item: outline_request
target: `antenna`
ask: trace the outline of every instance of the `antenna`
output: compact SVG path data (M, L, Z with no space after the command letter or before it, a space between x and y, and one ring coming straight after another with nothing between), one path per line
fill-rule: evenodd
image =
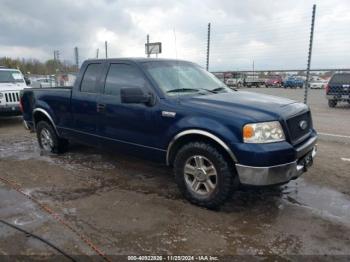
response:
M108 56L108 44L106 40L105 42L105 57L107 60Z
M175 49L176 61L178 58L177 50L177 46L176 33L175 28L173 28L174 38Z

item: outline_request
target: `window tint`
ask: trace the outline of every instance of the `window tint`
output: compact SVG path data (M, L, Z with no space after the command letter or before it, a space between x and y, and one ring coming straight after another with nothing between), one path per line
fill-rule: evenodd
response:
M81 92L96 93L98 93L98 91L96 83L97 78L100 72L101 64L89 64L87 68L83 77L81 85Z
M144 88L146 85L146 81L144 77L138 69L130 65L124 64L111 64L106 78L105 89L105 94L111 95L120 96L120 89L130 87L139 87Z
M335 74L330 81L330 84L350 84L350 74Z

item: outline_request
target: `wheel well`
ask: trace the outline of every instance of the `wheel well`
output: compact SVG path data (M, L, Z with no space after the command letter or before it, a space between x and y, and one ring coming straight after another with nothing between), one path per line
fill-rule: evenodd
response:
M176 140L172 146L171 145L170 151L168 157L168 162L169 166L172 166L175 159L177 153L181 147L188 143L193 142L204 142L209 144L213 146L221 153L222 153L226 160L230 162L233 166L235 163L234 161L228 152L223 148L224 147L214 140L206 136L198 134L189 134L184 136L183 136Z
M34 126L35 126L41 121L45 121L51 125L53 125L50 119L43 113L39 111L35 112L33 116Z

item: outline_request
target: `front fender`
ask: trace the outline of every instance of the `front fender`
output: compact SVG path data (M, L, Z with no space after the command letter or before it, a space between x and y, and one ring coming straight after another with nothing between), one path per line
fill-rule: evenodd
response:
M229 129L229 128L218 121L209 118L203 117L198 117L192 116L190 117L185 117L180 120L171 128L168 131L167 137L170 138L167 142L167 163L169 164L170 155L172 147L178 139L188 135L198 135L206 137L214 141L222 147L230 156L234 162L238 162L234 148L230 145L237 143L239 141L237 136L234 131Z

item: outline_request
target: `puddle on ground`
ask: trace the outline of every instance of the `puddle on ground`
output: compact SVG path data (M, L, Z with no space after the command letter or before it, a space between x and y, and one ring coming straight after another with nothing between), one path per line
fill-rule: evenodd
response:
M307 209L312 213L322 218L350 225L350 196L344 194L332 189L311 184L302 178L290 182L287 184L279 187L263 188L242 188L232 196L232 200L222 208L222 211L227 212L247 211L248 209L257 208L263 213L267 205L272 209L281 209L288 208L288 206L295 206Z
M282 199L293 205L301 206L309 209L314 213L321 217L331 219L335 219L347 224L350 224L350 197L347 195L331 189L329 188L316 186L307 182L302 178L297 179L299 180L292 181L283 187L282 195Z
M11 141L7 141L6 145L3 141L0 141L0 159L3 158L9 158L21 160L26 160L40 157L40 150L37 145L37 141L33 138L29 138L25 140L21 140L17 141L18 140Z
M235 193L231 201L220 210L226 212L233 212L243 210L247 210L253 207L263 208L263 206L270 205L280 209L288 205L296 206L308 209L313 213L323 218L339 221L348 224L350 223L350 196L325 187L321 187L311 184L301 177L283 186L272 189L264 188L260 189L244 188ZM63 166L69 170L88 170L97 171L101 173L96 180L100 180L101 184L93 193L101 187L105 188L109 187L108 183L113 183L114 180L109 177L104 180L103 173L118 171L120 161L128 163L128 157L121 157L117 160L109 155L100 153L95 149L77 145L73 145L68 153L60 155L51 155L43 154L38 147L36 139L33 137L24 141L13 141L9 144L0 146L0 158L7 158L23 160L26 159L36 159L46 161L53 164ZM143 171L132 177L133 179L146 180L151 177L152 181L143 181L135 184L120 186L121 189L140 191L141 186L146 193L148 187L161 197L172 199L178 199L178 195L172 189L170 193L158 192L160 190L151 185L160 181L162 183L173 183L173 180L169 179L163 181L162 174L158 178L156 174L160 172L157 167L156 172L152 172L152 165L146 162L140 161L136 166ZM128 175L125 175L124 180L128 180ZM112 187L119 188L118 183ZM146 183L150 183L149 187Z

